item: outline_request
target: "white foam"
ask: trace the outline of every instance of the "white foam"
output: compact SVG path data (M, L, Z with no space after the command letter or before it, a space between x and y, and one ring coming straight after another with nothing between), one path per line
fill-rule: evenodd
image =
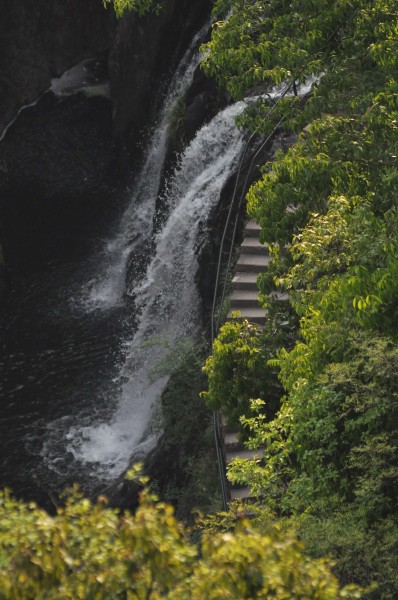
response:
M199 65L201 57L196 48L198 41L208 27L207 23L193 40L190 48L183 57L171 82L161 110L158 122L154 129L147 148L145 161L135 183L129 204L120 221L115 237L104 242L101 261L104 267L93 280L87 283L86 289L82 296L82 300L86 310L93 310L104 309L121 304L125 287L126 270L129 257L136 248L149 240L151 235L156 204L167 149L168 129L168 116L176 100L184 93L191 83L195 69Z
M181 157L180 164L170 184L167 200L172 209L168 220L163 229L156 237L156 252L149 266L146 279L130 293L134 293L137 303L143 307L138 330L126 351L125 358L119 377L121 384L115 412L108 422L92 423L88 426L74 426L68 432L68 449L78 461L91 465L98 477L111 480L128 467L131 456L150 435L150 421L154 406L169 379L163 375L154 381L151 375L158 364L181 337L195 336L199 322L199 306L198 293L195 283L198 265L195 251L205 233L207 223L212 210L217 204L222 188L235 168L243 149L243 135L234 125L235 117L246 107L242 101L217 114L208 126L203 127ZM144 343L155 337L168 340L168 345L161 344L149 346Z

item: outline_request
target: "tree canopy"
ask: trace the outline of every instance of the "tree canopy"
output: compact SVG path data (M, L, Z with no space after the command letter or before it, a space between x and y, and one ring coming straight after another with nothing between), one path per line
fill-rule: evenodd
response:
M310 560L304 556L301 544L291 535L281 536L276 529L267 536L251 529L248 522L243 521L234 533L203 534L200 547L191 541L188 533L175 518L172 506L160 502L145 488L140 495L140 504L135 514L123 513L105 507L104 499L93 505L75 490L68 494L64 508L59 508L56 516L52 517L32 504L26 504L13 500L8 492L0 492L0 598L9 600L67 598L75 600L126 598L141 600L166 598L172 600L202 600L206 598L214 600L261 598L336 600L340 598L359 598L359 592L353 588L340 588L326 560Z
M398 80L397 75L398 1L331 0L263 1L221 0L214 5L220 19L215 25L211 41L207 44L204 68L237 98L255 94L258 98L240 121L240 125L266 135L282 118L282 127L297 134L297 144L263 167L263 175L248 193L248 212L261 224L261 238L269 247L273 258L270 269L259 277L260 296L269 313L268 323L255 342L256 352L263 357L266 377L276 368L283 388L276 412L272 395L259 391L257 371L245 376L245 404L241 416L242 428L251 430L248 447L265 447L263 462L236 461L229 471L232 480L251 485L264 507L274 511L277 518L289 518L295 523L313 556L329 554L336 558L336 571L343 581L379 582L368 597L386 599L398 596L398 579L396 575L398 527L398 427L396 379L398 240L396 191L398 167ZM217 398L214 389L232 389L234 384L222 361L227 353L234 361L241 357L241 342L226 342L227 324L217 340L209 370L209 404ZM269 295L273 290L288 291L289 305L275 304ZM312 90L303 97L295 95L301 83L313 81ZM235 413L241 405L231 396ZM279 95L269 96L279 84Z

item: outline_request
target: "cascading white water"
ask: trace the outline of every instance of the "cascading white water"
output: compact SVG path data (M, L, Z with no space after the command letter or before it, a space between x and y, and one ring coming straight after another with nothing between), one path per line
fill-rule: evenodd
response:
M155 125L145 155L145 161L135 182L131 199L127 208L121 219L116 237L106 241L102 261L105 266L105 270L97 275L87 286L87 292L83 300L87 310L105 309L116 305L121 302L125 288L125 279L127 262L132 251L140 244L150 239L157 197L161 181L162 171L167 149L168 127L168 116L176 100L185 93L192 80L195 69L199 65L201 57L197 49L198 43L209 28L208 22L193 39L191 44L181 61L171 81L160 111L158 121Z
M242 101L223 110L207 125L202 128L183 154L168 187L167 199L170 210L169 217L163 228L156 236L156 250L144 280L134 289L128 291L135 296L137 305L141 307L138 329L125 353L125 360L119 376L119 394L116 410L108 421L74 426L68 432L68 449L78 461L91 464L93 472L97 478L112 479L126 469L133 453L153 442L148 430L154 405L165 386L168 378L163 376L153 381L150 374L169 350L162 344L149 347L144 344L155 338L167 339L169 347L176 343L179 338L194 335L199 325L199 299L195 281L198 265L195 251L205 233L207 223L212 210L218 202L222 188L235 169L243 149L243 134L235 127L235 117L246 107Z

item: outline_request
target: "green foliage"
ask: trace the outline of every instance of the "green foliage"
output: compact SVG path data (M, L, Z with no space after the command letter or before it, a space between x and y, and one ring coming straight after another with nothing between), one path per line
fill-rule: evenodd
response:
M276 540L266 536L262 536L252 531L238 530L234 535L229 534L206 536L202 539L202 559L198 564L191 578L187 579L174 597L179 598L208 598L212 599L229 598L239 599L248 598L269 598L304 599L308 598L331 599L341 597L360 597L360 592L349 588L342 590L340 595L335 579L328 573L327 564L320 560L316 565L303 558L301 545L293 538L288 538Z
M318 557L326 553L338 559L336 571L345 581L356 581L364 585L377 580L380 590L388 590L388 596L378 595L378 591L372 593L372 598L393 598L396 593L397 578L393 575L391 552L397 558L398 546L387 541L391 537L378 538L376 532L387 534L386 522L396 522L398 490L398 399L397 395L398 351L395 343L389 338L357 332L344 337L342 330L341 337L344 348L343 359L337 363L329 363L316 373L307 369L306 378L302 377L311 361L307 354L304 362L302 345L297 346L293 357L287 351L280 359L281 372L289 393L283 400L274 420L265 419L260 401L252 401L252 412L258 414L249 418L242 418L243 424L252 432L247 446L252 447L264 446L264 462L236 460L230 469L229 476L233 481L248 484L261 499L267 509L287 515L307 515L302 524L301 532L306 542L309 535L306 529L312 515L317 522L338 523L343 514L362 516L360 520L352 516L351 528L356 523L356 535L364 539L369 535L366 559L362 556L361 544L355 545L356 537L346 532L346 538L339 537L341 546L337 546L332 537L321 535L322 544L316 544L316 532L312 531L310 549L316 547ZM388 559L389 573L385 573L381 567L382 558L372 565L372 541L377 539L380 550L390 547ZM362 565L366 561L366 577L362 577L364 571Z
M168 377L176 371L185 369L187 362L192 362L191 366L195 367L201 359L204 349L202 345L192 338L188 337L175 340L171 339L166 336L155 336L147 340L141 344L141 348L164 348L166 352L161 359L157 361L155 365L148 374L151 383L162 377Z
M286 97L273 112L275 123L283 114L290 127L300 128L304 123L325 112L334 113L340 111L350 114L355 106L354 98L359 95L363 97L377 85L378 89L387 84L397 69L397 61L394 55L387 59L386 50L396 47L397 16L395 2L376 0L370 4L367 0L321 0L316 3L312 0L274 1L265 3L260 0L245 2L241 0L221 0L215 3L214 14L218 15L228 13L228 17L215 22L211 41L205 46L206 53L204 67L207 73L214 76L236 98L241 98L249 92L264 94L274 86L285 82L291 94L294 84L314 76L321 77L309 102L304 106L293 97ZM256 113L250 112L246 124L261 131L270 131L269 118L264 118L269 112L269 102L265 99L257 105Z
M0 597L5 600L68 598L75 600L120 598L149 599L235 599L272 597L286 600L294 598L328 600L359 597L359 592L352 589L341 590L326 561L304 558L301 546L292 535L282 537L276 533L271 536L262 535L250 529L245 521L234 533L203 536L201 551L189 541L188 534L175 518L171 506L160 502L145 489L141 494L139 507L134 515L127 513L120 515L117 511L106 508L104 500L93 505L74 489L67 495L65 506L52 518L34 505L16 502L7 491L0 494Z
M275 516L271 511L265 510L263 506L259 503L250 502L250 505L240 499L229 502L227 511L221 511L199 516L196 521L196 528L209 535L213 535L221 533L229 533L235 531L237 527L241 525L243 521L250 519L250 527L263 535L271 537L274 539L283 537L285 535L290 536L293 530L290 522L286 521L286 523L276 522Z
M207 359L204 369L209 381L208 391L201 393L208 407L216 411L223 411L231 423L239 423L240 416L247 413L250 408L250 399L255 389L257 397L265 399L267 394L267 380L269 380L271 371L267 365L267 351L262 342L261 335L261 330L256 324L251 324L246 320L235 320L224 324L213 346L213 355Z
M369 525L361 510L354 506L349 506L328 515L303 515L298 524L300 537L305 544L306 550L312 557L323 556L327 555L336 557L337 563L335 569L342 582L357 580L368 586L368 591L363 597L367 599L395 600L398 583L398 575L396 567L398 560L398 524L395 518L386 518Z
M186 576L195 553L195 549L186 544L183 529L174 519L172 507L154 501L147 491L142 493L140 506L135 515L125 514L121 516L114 510L106 509L103 502L93 505L75 490L68 495L64 508L59 509L56 517L51 517L31 504L27 505L16 501L6 492L0 495L0 597L5 599L44 598L69 598L74 599L126 597L137 598L158 598L161 594L170 592L180 577Z
M167 120L169 128L169 133L171 141L175 150L181 150L186 142L186 101L184 96L181 96L176 99L167 116Z
M131 12L136 13L140 16L142 16L149 12L153 12L158 15L162 8L161 3L154 0L102 0L105 8L110 4L112 4L116 15L119 18L123 17L127 12Z
M187 339L175 342L169 353L155 369L157 376L171 375L161 398L161 421L162 439L153 461L154 465L151 470L152 486L155 486L161 498L173 504L178 517L186 522L192 521L192 510L206 511L218 509L221 505L217 466L215 458L212 421L204 402L199 399L199 394L205 385L205 376L201 370L209 346Z
M262 95L246 112L239 124L265 134L283 117L284 127L298 132L298 143L263 168L261 178L248 192L248 212L262 225L261 240L269 246L273 259L270 270L258 279L262 301L269 307L269 294L275 289L287 291L295 317L287 312L286 325L274 312L263 334L269 353L251 374L242 364L238 369L244 374L245 402L241 415L242 426L252 431L246 444L252 448L264 447L264 461L236 461L229 470L230 479L250 485L267 510L300 522L300 533L314 556L331 555L336 559L336 571L344 580L379 584L367 596L381 599L398 597L398 582L393 565L397 563L398 475L397 361L398 233L397 225L398 121L398 1L328 0L259 1L220 0L214 4L216 15L229 14L215 25L211 41L206 46L205 70L216 78L237 99L251 94ZM216 376L218 372L228 374L228 355L216 348L208 375L220 384L215 394L227 408L232 386ZM269 367L278 368L283 392L278 409L268 412L265 383ZM314 76L318 77L311 94L301 100L292 96L293 85ZM273 104L265 95L278 83L288 94ZM278 323L285 333L273 342L272 327Z

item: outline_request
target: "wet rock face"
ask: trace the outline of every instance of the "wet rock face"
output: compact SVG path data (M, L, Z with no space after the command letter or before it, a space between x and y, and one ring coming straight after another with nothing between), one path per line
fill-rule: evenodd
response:
M36 101L50 86L50 80L85 58L97 55L102 51L109 50L110 79L113 105L114 134L121 143L133 149L141 144L137 138L153 113L157 99L160 95L165 76L189 44L193 35L204 22L211 10L212 0L164 0L164 10L157 16L150 14L140 18L132 13L117 21L112 10L103 8L101 0L22 0L3 0L0 24L0 134L22 106Z
M0 30L0 133L21 106L35 101L50 85L50 79L60 74L65 70L84 58L109 48L115 27L116 21L111 10L105 11L100 0L36 0L3 0L1 9Z
M193 82L187 94L186 101L186 111L185 126L187 139L192 139L198 129L208 122L222 109L226 107L230 99L227 93L218 87L214 78L207 77L199 66L195 72Z
M110 53L109 66L111 82L111 91L114 108L114 132L117 139L132 148L138 144L137 136L153 113L160 98L165 76L178 61L182 53L189 45L193 36L209 15L212 4L211 0L164 0L164 9L158 16L148 15L141 18L131 14L126 16L119 22L114 42Z
M117 21L111 9L105 10L99 0L3 0L0 24L0 133L22 106L36 101L49 87L52 79L83 59L101 54L110 67L104 78L110 80L111 101L101 98L91 100L81 96L55 99L50 95L45 95L35 107L22 112L0 143L0 242L3 246L7 265L17 249L18 260L23 262L25 250L31 256L30 245L20 243L26 228L31 229L33 213L38 238L44 240L43 229L56 229L54 222L69 221L77 226L99 220L97 215L105 215L125 184L123 179L138 162L143 131L156 111L156 100L160 95L162 81L186 49L198 27L205 21L210 9L211 0L164 0L164 11L158 16L150 15L142 19L130 14Z
M111 104L108 98L98 97L87 98L83 93L59 99L48 93L35 106L22 112L0 145L0 242L3 247L6 266L11 273L33 271L35 267L64 255L70 245L67 241L73 233L75 239L74 248L80 239L83 244L98 231L98 236L114 212L114 207L123 197L123 187L125 183L118 172L112 136ZM77 246L72 252L79 252Z

